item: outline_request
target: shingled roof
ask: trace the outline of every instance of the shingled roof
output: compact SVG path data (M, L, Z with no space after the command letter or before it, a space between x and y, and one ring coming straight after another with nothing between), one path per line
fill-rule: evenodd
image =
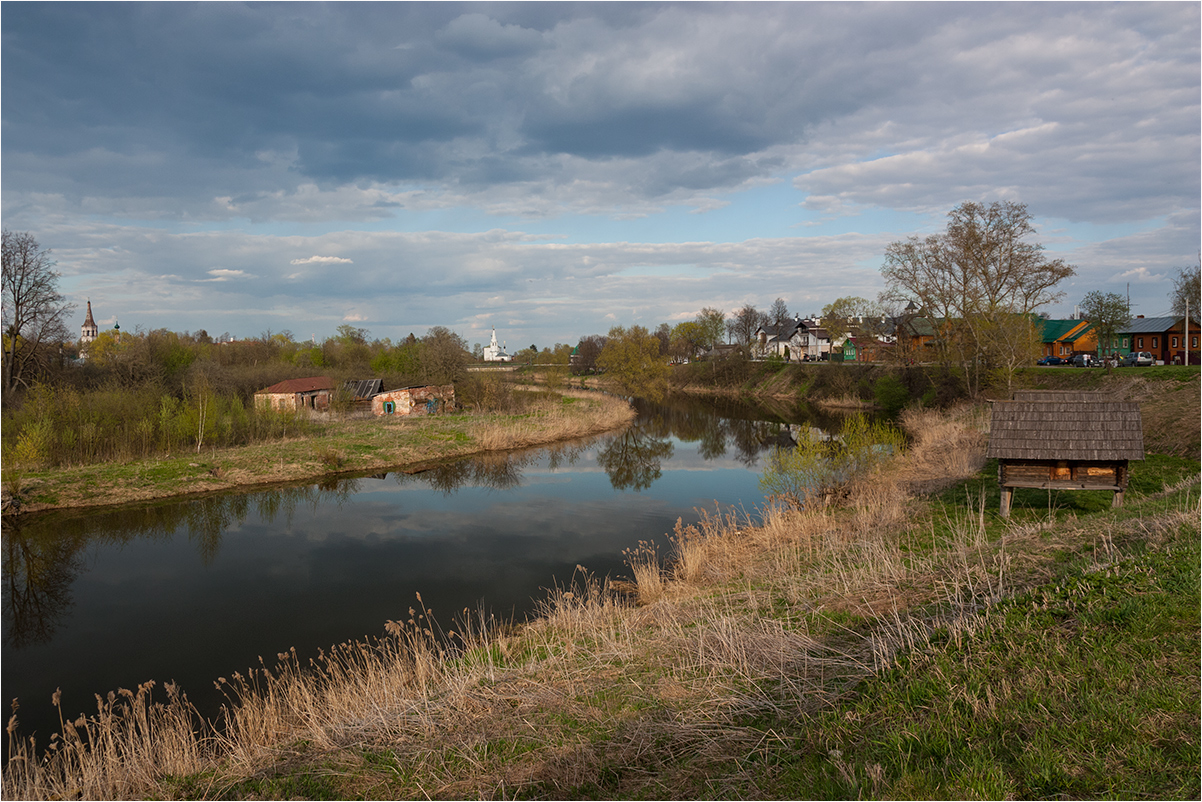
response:
M1017 391L1015 401L994 402L992 410L991 433L986 456L1002 459L1094 461L1143 460L1144 456L1140 410L1138 402L1118 401L1108 394L1096 392L1039 390L1035 391Z

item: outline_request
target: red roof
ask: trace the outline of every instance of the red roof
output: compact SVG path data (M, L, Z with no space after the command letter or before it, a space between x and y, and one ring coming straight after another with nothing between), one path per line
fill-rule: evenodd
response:
M308 378L292 379L283 381L257 392L256 394L275 394L298 393L333 389L333 382L327 377L312 377Z

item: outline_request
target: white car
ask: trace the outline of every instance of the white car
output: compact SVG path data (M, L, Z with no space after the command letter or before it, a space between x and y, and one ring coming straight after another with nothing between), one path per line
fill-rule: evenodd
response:
M1151 366L1155 364L1154 356L1149 352L1143 351L1138 353L1134 351L1123 357L1121 364L1124 366Z

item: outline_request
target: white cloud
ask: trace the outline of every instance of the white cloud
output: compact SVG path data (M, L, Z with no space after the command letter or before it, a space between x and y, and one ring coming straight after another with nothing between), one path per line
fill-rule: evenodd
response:
M207 274L214 277L206 281L227 281L231 279L248 278L252 276L245 271L239 270L216 268L206 271Z
M353 264L353 259L339 257L315 255L311 257L300 259L294 259L289 263L293 265L314 264ZM296 276L300 274L293 274L290 277Z

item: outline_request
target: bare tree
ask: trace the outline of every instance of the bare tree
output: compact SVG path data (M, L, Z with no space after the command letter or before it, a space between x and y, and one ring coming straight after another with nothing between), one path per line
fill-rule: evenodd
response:
M671 328L669 324L665 322L659 325L653 333L659 342L661 354L666 355L670 354L671 338Z
M1199 266L1184 268L1180 269L1178 276L1174 277L1174 286L1170 297L1172 304L1172 310L1175 316L1185 316L1187 308L1192 318L1201 311L1199 306L1202 301L1202 260L1201 258Z
M764 313L760 312L752 305L748 304L734 313L732 318L727 323L727 331L734 343L745 346L750 345L758 328L767 324L767 317Z
M576 360L570 364L573 373L580 374L596 372L597 361L606 343L606 337L599 335L589 335L580 340L577 347Z
M971 394L980 391L980 379L989 368L990 337L1003 323L1004 316L1029 314L1064 297L1055 288L1062 280L1075 274L1075 268L1059 259L1049 260L1044 255L1043 246L1026 241L1035 232L1026 205L1007 201L985 205L968 201L950 211L946 233L892 243L887 249L882 273L889 288L887 296L890 300L914 299L923 309L936 335L936 346L944 362L961 364Z
M774 301L767 314L771 325L775 326L778 330L783 326L790 321L790 314L786 303L783 298L779 297Z
M36 239L28 232L2 232L2 286L4 329L4 388L11 391L17 384L28 384L27 377L38 370L46 368L51 355L48 349L70 338L64 321L74 308L58 291L59 273L53 270L54 263L49 257L50 251L41 249Z

